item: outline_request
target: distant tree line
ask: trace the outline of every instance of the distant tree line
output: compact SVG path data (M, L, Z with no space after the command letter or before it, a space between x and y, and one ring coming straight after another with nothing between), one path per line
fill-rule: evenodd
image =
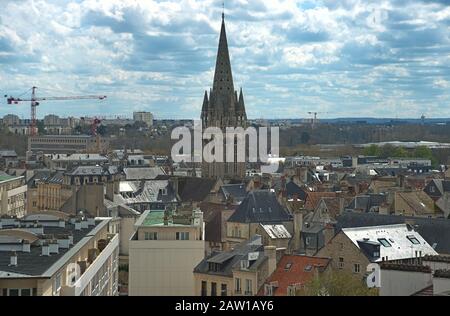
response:
M374 156L384 158L392 157L401 158L417 158L430 159L433 165L436 165L438 162L437 158L434 156L433 151L429 148L425 146L419 146L412 150L409 150L404 147L389 145L391 144L387 144L380 146L373 144L363 150L363 154L367 156Z

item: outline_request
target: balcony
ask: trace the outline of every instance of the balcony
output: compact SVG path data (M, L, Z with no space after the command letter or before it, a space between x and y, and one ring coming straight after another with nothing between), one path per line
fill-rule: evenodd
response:
M73 285L68 284L62 288L61 295L64 296L78 296L82 294L89 285L90 287L91 296L97 296L103 294L110 280L118 269L118 260L115 256L110 266L108 264L108 260L119 247L119 236L117 233L106 246L81 275L75 282ZM113 284L117 284L116 280L112 280ZM113 294L118 290L113 288Z

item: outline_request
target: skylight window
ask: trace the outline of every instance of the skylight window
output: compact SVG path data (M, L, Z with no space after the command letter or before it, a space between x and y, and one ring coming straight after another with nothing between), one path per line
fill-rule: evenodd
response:
M312 269L312 265L307 265L306 267L305 265L304 271L306 272L310 272Z
M391 243L386 239L385 238L381 238L377 240L385 247L392 247Z
M419 240L414 236L407 236L408 239L411 243L416 245L420 244Z

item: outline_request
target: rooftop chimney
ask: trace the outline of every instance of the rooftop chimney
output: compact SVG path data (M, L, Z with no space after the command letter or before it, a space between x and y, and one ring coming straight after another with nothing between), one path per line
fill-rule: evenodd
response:
M88 225L91 226L95 226L95 219L94 217L90 217L86 220L88 221Z
M55 253L53 254L58 254L59 252L59 245L57 241L58 240L52 240L49 244L49 253L51 254Z
M86 220L82 220L81 223L81 228L83 229L87 229L88 227L88 221Z
M69 245L73 245L74 244L73 235L70 235L68 236L69 240Z
M30 251L30 242L27 240L23 240L23 245L22 243L23 248L22 251L25 252L29 253Z
M265 246L264 248L264 252L265 254L268 258L268 275L271 275L275 270L277 265L276 254L276 247L274 246Z
M17 253L14 251L11 253L10 262L9 266L17 266Z
M48 241L47 243L46 241L42 243L42 254L40 255L44 256L48 256L50 255Z

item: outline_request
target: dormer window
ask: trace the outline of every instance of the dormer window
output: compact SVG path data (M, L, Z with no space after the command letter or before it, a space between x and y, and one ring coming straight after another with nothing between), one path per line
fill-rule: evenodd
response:
M240 265L241 269L246 270L249 268L249 260L244 260L246 259L240 261Z

